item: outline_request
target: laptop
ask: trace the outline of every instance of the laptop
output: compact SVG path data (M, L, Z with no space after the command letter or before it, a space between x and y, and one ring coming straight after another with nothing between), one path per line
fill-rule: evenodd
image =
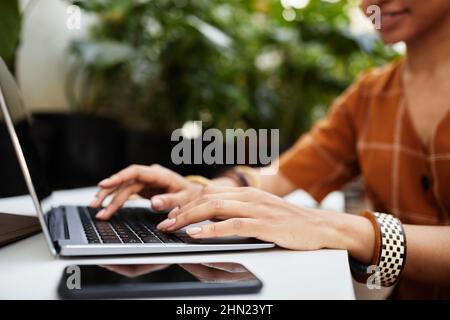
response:
M35 206L40 225L52 256L90 256L170 253L242 250L271 248L275 244L262 242L252 238L232 237L197 240L190 238L186 233L184 228L174 233L163 233L156 229L156 225L165 218L167 214L154 212L150 208L134 207L125 207L119 210L110 221L97 221L95 216L99 209L82 206L66 206L57 204L53 199L52 194L48 187L36 147L31 135L30 124L18 87L3 60L0 58L0 131L10 136L12 147L17 158L17 165L22 173L26 186ZM23 179L18 176L14 179Z

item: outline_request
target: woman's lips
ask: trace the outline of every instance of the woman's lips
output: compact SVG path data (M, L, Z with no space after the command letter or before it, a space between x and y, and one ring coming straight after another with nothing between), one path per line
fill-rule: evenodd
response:
M398 25L402 22L405 17L409 14L409 10L401 10L403 11L391 12L386 12L382 13L381 18L381 25L382 29L386 29L387 30L395 28Z

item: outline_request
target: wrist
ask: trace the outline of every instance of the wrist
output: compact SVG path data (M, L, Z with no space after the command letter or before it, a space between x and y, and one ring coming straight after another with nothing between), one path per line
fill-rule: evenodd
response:
M372 260L375 247L375 235L373 227L369 220L363 217L349 214L333 214L327 222L329 231L326 243L326 247L329 248L348 250L349 255L361 262L369 264Z
M221 186L238 187L238 184L232 179L228 177L219 177L211 180L206 178L202 176L194 175L190 176L186 176L185 178L191 183L197 185L206 186L210 185L217 186Z
M236 187L249 187L260 188L261 184L261 178L256 170L248 166L236 166L231 169L224 172L218 178L226 178L228 179L221 181Z
M219 177L212 180L212 184L218 186L235 187L239 187L239 186L235 180L231 178L227 177Z

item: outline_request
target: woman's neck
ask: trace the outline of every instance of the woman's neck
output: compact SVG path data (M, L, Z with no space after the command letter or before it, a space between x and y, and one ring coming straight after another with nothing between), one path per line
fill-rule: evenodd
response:
M407 67L409 72L414 73L434 73L439 68L449 68L450 72L450 14L448 17L438 22L431 30L419 37L411 41L407 42Z

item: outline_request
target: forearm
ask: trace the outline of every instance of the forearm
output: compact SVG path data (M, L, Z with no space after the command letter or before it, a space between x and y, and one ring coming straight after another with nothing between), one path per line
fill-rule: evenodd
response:
M404 225L406 235L407 245L406 263L403 276L420 282L450 286L450 227L446 226L424 226Z
M260 188L264 191L274 194L281 197L285 196L294 191L298 188L288 179L278 171L276 174L265 174L260 170L258 170L258 174L260 178L261 184Z
M324 242L326 248L333 249L340 249L347 250L350 256L365 264L369 264L371 262L375 248L375 233L369 220L363 217L349 214L338 214L334 212L329 212L325 221L326 229L328 230L326 238Z
M406 261L402 276L413 279L419 282L450 286L450 227L422 226L404 225L407 243ZM328 238L327 247L343 249L347 250L351 256L363 263L368 264L372 259L374 251L374 231L372 226L366 218L346 214L339 217L335 215L329 220L330 229L333 230Z

